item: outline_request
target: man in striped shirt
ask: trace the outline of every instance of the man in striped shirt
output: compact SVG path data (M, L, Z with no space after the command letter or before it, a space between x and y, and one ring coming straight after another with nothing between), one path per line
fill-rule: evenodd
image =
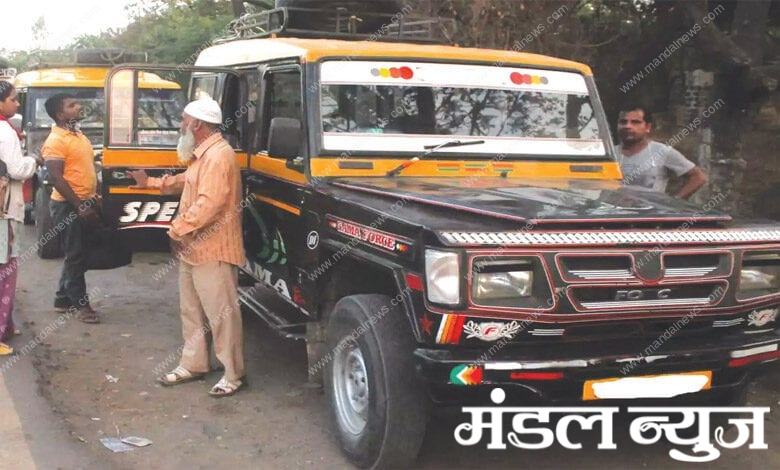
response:
M243 386L244 371L242 321L237 292L238 266L245 264L241 227L241 184L240 173L233 150L217 129L222 120L220 105L212 99L206 98L191 102L185 107L181 129L182 133L178 149L180 160L190 162L187 171L176 175L166 175L161 178L148 177L143 170L129 172L140 188L159 188L162 194L181 194L178 216L173 220L169 231L174 253L181 261L179 282L181 315L184 343L180 364L175 369L158 379L164 385L174 385L202 378L209 370L209 359L206 332L211 331L216 355L225 368L225 374L209 393L217 397L232 395Z

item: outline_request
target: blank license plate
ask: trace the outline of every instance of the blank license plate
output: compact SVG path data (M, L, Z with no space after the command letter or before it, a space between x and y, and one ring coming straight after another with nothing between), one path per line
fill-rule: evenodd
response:
M669 398L684 394L705 390L711 387L712 371L697 371L671 374L591 380L585 382L583 389L583 400L616 399L661 398Z

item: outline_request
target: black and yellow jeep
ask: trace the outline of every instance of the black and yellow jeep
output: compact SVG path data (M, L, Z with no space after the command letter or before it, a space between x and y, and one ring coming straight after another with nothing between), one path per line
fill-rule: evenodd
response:
M234 144L249 204L242 212L248 277L273 289L291 308L272 310L242 287L242 302L285 336L307 341L310 377L323 377L336 429L344 451L357 465L396 468L413 461L422 442L430 404L481 403L497 385L507 391L507 403L555 403L642 398L735 400L765 364L780 357L776 317L780 300L780 227L737 223L728 216L656 193L623 186L608 127L590 69L584 64L538 55L432 44L428 37L437 24L400 14L389 17L385 33L352 34L355 14L336 12L333 32L296 31L286 9L241 17L234 38L204 49L192 71L191 99L205 92L223 105L224 135ZM178 170L174 148L149 142L133 120L136 91L130 86L142 67L115 68L108 80L108 124L103 175L105 204L131 242L147 241L151 230L163 234L177 207L152 191L130 190L125 170L144 167L152 174ZM171 80L183 67L160 67L156 73Z

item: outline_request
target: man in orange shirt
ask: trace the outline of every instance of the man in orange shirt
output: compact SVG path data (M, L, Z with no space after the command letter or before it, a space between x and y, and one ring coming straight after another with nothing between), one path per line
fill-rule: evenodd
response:
M181 260L179 280L180 304L184 345L180 362L175 369L158 379L164 385L175 385L203 377L210 370L206 331L212 331L216 356L225 368L225 374L209 393L214 397L230 396L243 386L244 370L242 324L237 292L238 267L245 263L241 227L241 186L240 173L233 150L216 128L222 121L221 109L217 102L209 97L190 102L184 110L178 149L180 161L189 162L187 170L174 176L166 175L161 178L148 177L144 170L128 172L136 181L138 188L159 188L163 194L181 194L179 210L168 233L172 241L174 254Z
M60 92L49 98L45 104L46 111L56 124L44 143L41 151L46 163L49 178L54 187L51 197L50 207L55 227L64 224L62 239L65 257L58 288L55 297L55 310L62 313L74 307L78 319L86 323L99 323L99 316L90 305L85 282L85 259L84 236L90 226L98 223L99 217L95 209L97 200L96 192L97 180L94 165L94 154L90 141L77 128L77 123L85 117L81 111L82 107L74 96Z

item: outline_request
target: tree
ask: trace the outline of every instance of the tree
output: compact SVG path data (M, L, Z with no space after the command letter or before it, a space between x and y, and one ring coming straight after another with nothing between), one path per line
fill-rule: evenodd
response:
M127 27L119 31L110 31L95 35L82 35L66 47L67 50L97 47L117 47L137 52L146 52L153 63L180 64L192 61L199 51L212 43L219 35L224 34L226 26L233 18L230 0L145 0L147 1L130 3L126 9L133 19Z
M42 49L45 48L46 39L48 38L48 33L44 16L40 16L33 25L32 30L33 39L38 49Z

